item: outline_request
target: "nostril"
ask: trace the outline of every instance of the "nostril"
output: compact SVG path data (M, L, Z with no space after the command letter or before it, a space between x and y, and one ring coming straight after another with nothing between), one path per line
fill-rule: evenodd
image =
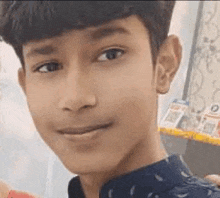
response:
M87 108L92 107L90 105L86 105L82 108Z
M63 111L70 112L70 111L77 112L84 109L89 109L96 106L97 104L97 99L95 95L94 94L90 94L83 92L82 92L78 94L77 95L69 93L64 96L66 97L61 98L59 102L59 109L62 109Z
M77 109L79 110L82 109L80 110L84 109L88 109L93 107L93 105L85 105L80 108ZM71 108L65 107L62 109L65 111L71 111L74 109L70 107Z
M71 109L66 107L62 109L65 111L71 111Z

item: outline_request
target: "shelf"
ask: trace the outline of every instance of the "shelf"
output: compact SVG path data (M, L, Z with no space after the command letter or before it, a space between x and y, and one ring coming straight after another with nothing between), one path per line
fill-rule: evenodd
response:
M216 146L220 146L220 138L216 138L212 136L205 134L192 131L183 131L179 129L175 128L170 128L158 127L158 129L162 134L175 136L181 138L187 139L189 140L193 140L205 143L211 144Z

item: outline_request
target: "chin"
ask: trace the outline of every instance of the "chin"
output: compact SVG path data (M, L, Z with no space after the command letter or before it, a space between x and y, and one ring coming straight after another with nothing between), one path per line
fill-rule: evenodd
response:
M115 160L117 159L111 160L101 159L99 158L98 160L92 159L94 160L79 160L75 163L71 163L65 164L64 165L68 170L74 174L81 175L96 173L101 172L109 172L114 171L120 162L120 160Z

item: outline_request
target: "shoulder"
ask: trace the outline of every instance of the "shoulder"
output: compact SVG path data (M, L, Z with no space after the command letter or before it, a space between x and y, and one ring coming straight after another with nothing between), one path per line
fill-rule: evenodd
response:
M220 198L220 189L217 188L215 184L203 179L194 176L192 177L191 177L186 180L183 183L176 186L172 189L167 192L162 193L161 196L158 197L163 198L187 198Z

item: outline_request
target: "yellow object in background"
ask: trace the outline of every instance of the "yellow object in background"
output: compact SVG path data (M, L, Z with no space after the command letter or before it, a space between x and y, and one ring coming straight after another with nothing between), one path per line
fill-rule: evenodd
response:
M179 129L175 128L169 128L159 127L158 130L162 133L166 135L170 135L175 136L181 138L192 140L199 141L199 142L208 143L216 146L220 146L220 138L216 138L210 135L202 133L191 131L183 131Z

